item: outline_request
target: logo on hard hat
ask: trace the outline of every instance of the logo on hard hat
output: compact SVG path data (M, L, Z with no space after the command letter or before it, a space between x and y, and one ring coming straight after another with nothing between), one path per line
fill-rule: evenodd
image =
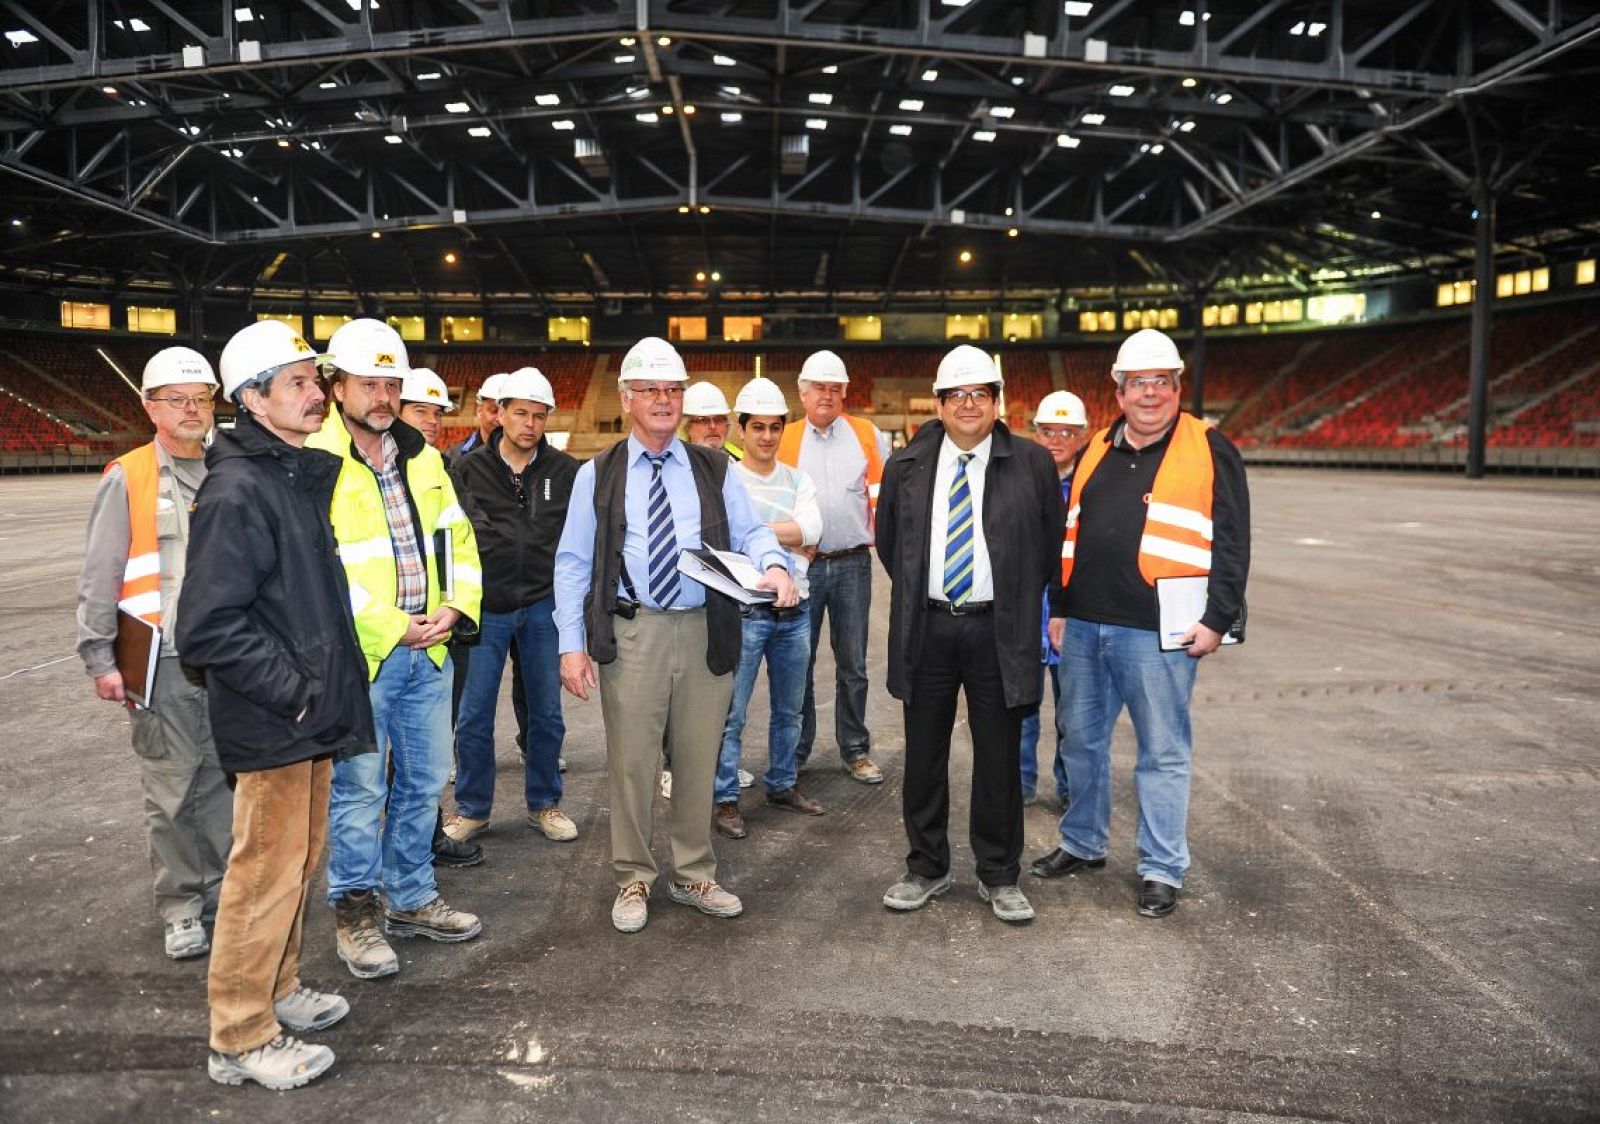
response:
M374 363L375 366L380 367L391 368L395 366L395 357L393 353L383 352L375 354Z
M429 398L442 398L443 396L436 387L428 387L425 393Z
M314 353L314 349L299 335L294 335L292 343L296 352L306 354L310 354Z

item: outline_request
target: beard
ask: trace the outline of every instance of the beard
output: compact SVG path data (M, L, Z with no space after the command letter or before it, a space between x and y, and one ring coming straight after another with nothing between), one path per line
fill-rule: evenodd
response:
M345 417L348 424L366 432L375 435L387 432L392 426L396 419L393 413L379 419L374 419L371 411L362 415L356 415L347 411Z

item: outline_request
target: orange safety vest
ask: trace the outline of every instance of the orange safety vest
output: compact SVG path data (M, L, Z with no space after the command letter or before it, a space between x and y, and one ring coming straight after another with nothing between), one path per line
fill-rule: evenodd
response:
M1214 466L1206 433L1209 426L1192 415L1180 412L1146 502L1147 510L1138 555L1140 574L1151 585L1160 577L1208 575L1211 567L1212 521ZM1082 494L1087 482L1106 455L1108 427L1094 434L1073 476L1062 552L1061 584L1066 587L1073 568Z
M124 473L128 501L131 538L118 607L159 627L161 622L160 563L156 513L159 493L160 465L154 442L140 447L117 459L107 466L120 465Z
M877 432L872 423L860 418L841 414L854 433L866 459L866 477L869 508L868 517L869 528L875 526L875 517L879 496L884 462L878 451ZM808 422L802 421L786 425L777 452L777 459L791 467L798 468L801 446Z

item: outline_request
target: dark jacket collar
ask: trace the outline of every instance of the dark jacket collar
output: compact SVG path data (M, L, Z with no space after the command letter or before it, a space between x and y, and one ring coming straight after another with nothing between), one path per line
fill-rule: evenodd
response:
M925 456L936 458L945 432L941 421L935 420L922 425L902 453L909 460L919 460ZM991 456L996 458L1013 456L1013 436L1004 422L997 420L992 433Z

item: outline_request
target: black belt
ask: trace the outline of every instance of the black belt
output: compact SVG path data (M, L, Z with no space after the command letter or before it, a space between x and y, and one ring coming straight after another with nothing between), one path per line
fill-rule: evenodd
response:
M944 615L957 616L982 615L992 612L994 608L994 601L976 602L969 602L959 605L946 601L935 600L930 598L926 603L927 610Z
M741 615L748 617L768 617L777 621L785 621L795 619L809 612L808 606L804 601L794 606L781 608L766 604L754 604L741 606Z
M871 548L869 544L862 544L857 546L835 551L820 551L814 556L820 560L834 560L858 554L868 553Z

